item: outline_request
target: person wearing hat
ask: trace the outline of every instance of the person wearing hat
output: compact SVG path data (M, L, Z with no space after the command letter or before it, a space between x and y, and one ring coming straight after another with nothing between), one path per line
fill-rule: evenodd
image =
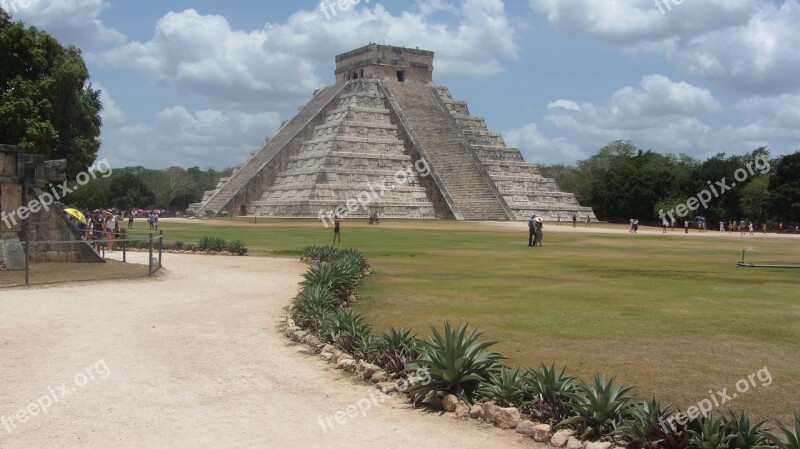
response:
M529 227L529 242L528 246L530 247L534 246L535 226L536 223L535 218L537 217L534 215L536 214L532 215L528 223Z
M534 232L535 238L534 236L533 246L536 246L537 242L540 247L542 246L543 228L543 221L541 217L536 217L535 222L534 228L535 228Z

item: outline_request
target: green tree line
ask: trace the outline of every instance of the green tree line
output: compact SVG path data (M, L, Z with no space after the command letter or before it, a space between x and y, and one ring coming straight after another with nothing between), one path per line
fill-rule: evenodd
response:
M581 205L592 207L600 220L626 223L633 217L645 222L660 223L662 214L669 219L669 211L679 222L687 217L704 216L710 228L720 221L731 220L751 220L755 223L769 222L772 227L779 222L795 225L800 221L800 152L771 159L768 148L760 147L745 155L728 155L721 153L702 161L683 154L662 154L637 148L633 142L619 140L604 147L594 155L573 165L558 164L541 167L542 174L553 178L563 190L574 193Z
M67 204L82 209L109 208L113 207L125 210L143 208L153 208L180 211L185 210L190 203L199 202L205 191L215 188L219 178L230 174L230 169L220 171L210 168L203 171L196 166L185 169L178 167L171 167L163 170L147 169L140 166L115 169L108 178L99 177L77 190L64 200Z

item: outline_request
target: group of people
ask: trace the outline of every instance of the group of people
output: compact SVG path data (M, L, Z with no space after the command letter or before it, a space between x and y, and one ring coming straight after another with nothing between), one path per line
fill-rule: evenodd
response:
M79 231L84 239L92 241L92 246L98 251L108 243L107 246L112 252L115 246L115 242L122 233L123 224L127 219L127 229L132 229L134 224L134 218L137 214L132 210L128 212L114 208L108 209L95 209L91 211L87 210L82 212L86 220L85 224L80 220L74 216L65 214L65 217L74 228ZM159 215L155 210L150 210L147 216L147 220L151 230L157 230Z
M528 223L529 227L529 241L528 246L533 247L537 246L542 247L543 233L543 221L541 217L537 217L534 213Z

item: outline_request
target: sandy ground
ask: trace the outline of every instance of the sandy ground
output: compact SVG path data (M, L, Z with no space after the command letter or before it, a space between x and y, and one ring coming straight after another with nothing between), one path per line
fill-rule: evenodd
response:
M268 258L204 256L165 254L166 275L161 279L78 284L29 289L0 290L0 448L338 448L543 447L510 431L501 431L485 425L413 409L396 397L376 406L373 397L381 398L372 386L361 384L303 352L308 348L291 343L278 332L278 321L296 290L304 265L294 260ZM368 411L324 429L319 422L360 402L373 401Z

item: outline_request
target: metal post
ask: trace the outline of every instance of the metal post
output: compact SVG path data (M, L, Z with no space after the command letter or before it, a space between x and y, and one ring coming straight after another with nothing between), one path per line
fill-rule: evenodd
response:
M149 244L148 271L148 276L151 276L153 272L153 266L152 262L153 256L153 235L151 232L149 235Z

